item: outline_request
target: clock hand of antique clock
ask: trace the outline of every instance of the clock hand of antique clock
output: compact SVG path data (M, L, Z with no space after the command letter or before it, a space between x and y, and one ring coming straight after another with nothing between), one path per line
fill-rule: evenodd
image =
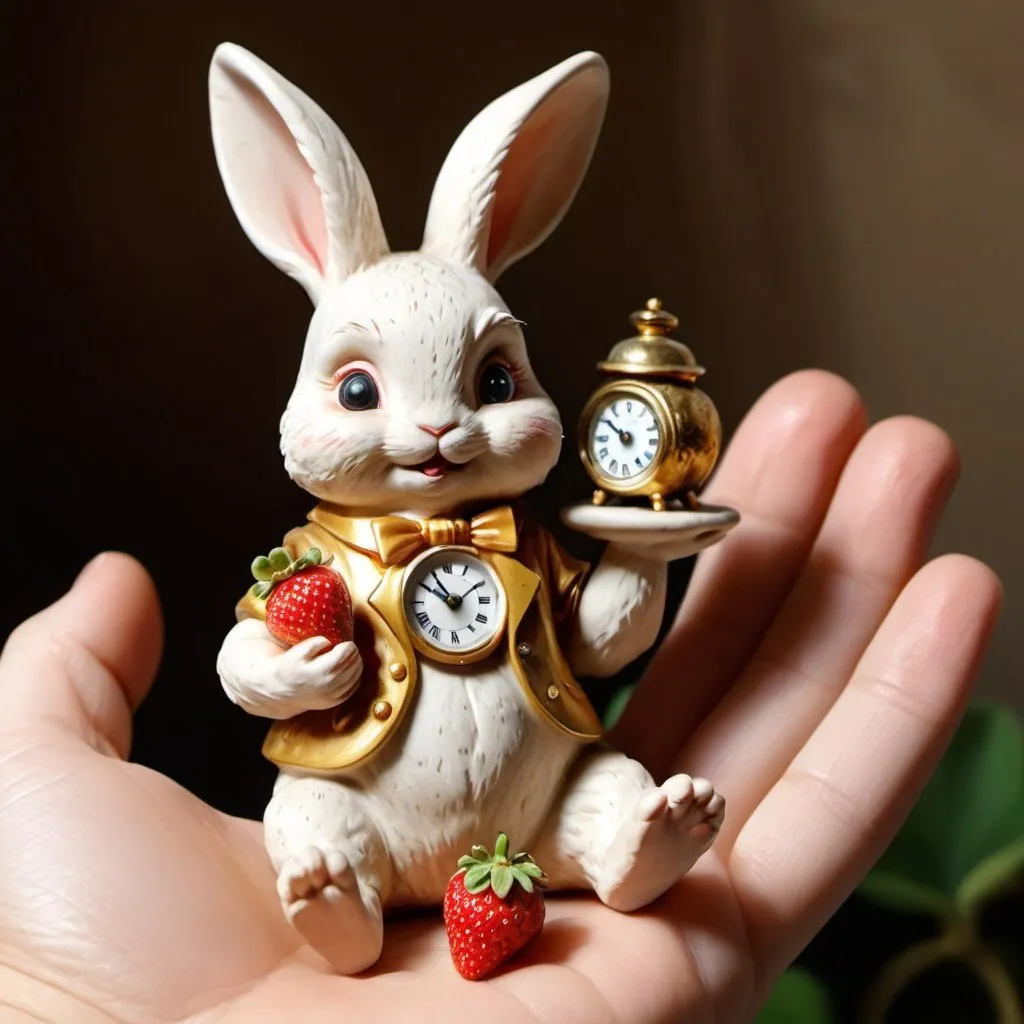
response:
M438 577L436 571L431 570L431 575L434 579L446 599L451 596L449 591L447 589L441 582Z
M450 595L443 591L438 589L429 587L428 585L420 581L418 585L428 592L444 601L446 601Z
M600 422L607 424L618 436L623 445L631 445L634 436L628 431L622 430L607 419L602 419Z
M461 600L465 600L466 597L475 590L484 585L485 580L481 580L471 587L471 588L461 595Z
M601 419L600 422L606 424L619 436L620 440L623 440L625 432L623 431L608 419Z

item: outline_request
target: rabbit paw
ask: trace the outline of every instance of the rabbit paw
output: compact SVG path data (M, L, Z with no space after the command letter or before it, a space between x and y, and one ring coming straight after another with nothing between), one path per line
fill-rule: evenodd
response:
M284 862L278 877L278 893L287 918L294 928L325 961L340 974L350 975L368 968L379 958L383 939L382 919L379 901L372 895L368 903L361 894L357 877L345 855L339 851L310 848Z
M628 911L644 906L661 895L687 872L712 843L724 819L725 801L707 780L681 774L669 778L664 784L641 795L629 817L622 823L608 851L597 890L604 903L617 910Z

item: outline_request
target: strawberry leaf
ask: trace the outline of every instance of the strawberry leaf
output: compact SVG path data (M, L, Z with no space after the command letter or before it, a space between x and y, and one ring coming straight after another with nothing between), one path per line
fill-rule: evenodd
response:
M534 892L534 885L531 878L517 866L510 867L512 878L528 893Z
M480 862L479 858L469 855L464 855L458 859L457 866L460 868L469 868L479 864Z
M254 559L251 565L251 572L257 581L269 581L273 574L273 568L268 558L261 555Z
M471 856L480 861L488 861L490 858L490 854L486 847L479 845L474 845L471 849Z
M492 866L489 864L477 864L467 870L464 879L464 885L467 891L474 894L485 890L491 883Z
M514 880L511 868L507 865L503 864L499 864L494 866L491 872L491 886L495 893L500 898L505 898L511 890Z
M507 857L509 843L508 836L503 832L498 835L495 847L495 859L503 859Z
M266 582L256 582L251 588L251 592L256 598L261 599L265 598L269 595L273 588L273 584L265 581Z
M533 878L543 878L544 874L540 866L531 861L515 865L516 869Z
M288 568L292 560L285 548L278 547L270 551L268 561L274 572L280 572Z

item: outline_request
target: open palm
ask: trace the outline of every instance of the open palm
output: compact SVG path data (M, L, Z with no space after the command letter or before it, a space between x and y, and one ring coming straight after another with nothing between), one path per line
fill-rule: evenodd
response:
M765 394L738 431L708 497L741 509L745 520L721 546L703 555L676 623L616 730L615 741L659 776L680 770L710 778L729 801L725 828L713 849L671 893L643 912L620 915L589 897L552 897L545 932L520 960L485 983L471 984L455 975L437 913L390 922L380 963L357 979L333 976L283 922L259 824L222 815L163 776L126 761L132 714L154 674L161 646L159 605L147 574L127 556L106 555L90 565L66 597L14 631L0 665L0 1006L23 1010L23 1019L59 1022L212 1021L446 1021L746 1021L776 977L852 889L898 827L954 730L999 606L1000 586L986 567L958 555L923 564L932 530L957 474L955 450L940 430L921 421L895 418L867 430L863 405L849 386L825 373L807 372L786 379Z

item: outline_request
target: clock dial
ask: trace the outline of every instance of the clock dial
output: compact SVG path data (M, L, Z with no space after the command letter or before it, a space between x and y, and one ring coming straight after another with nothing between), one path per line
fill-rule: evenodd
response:
M418 647L428 653L436 652L455 660L493 648L504 628L506 615L506 604L504 591L497 577L487 564L470 552L455 548L443 548L429 551L412 562L406 570L403 588L403 605L409 628Z
M589 433L589 454L594 465L605 478L627 484L646 471L656 461L662 441L659 423L648 403L633 395L612 397L598 408L593 417Z

